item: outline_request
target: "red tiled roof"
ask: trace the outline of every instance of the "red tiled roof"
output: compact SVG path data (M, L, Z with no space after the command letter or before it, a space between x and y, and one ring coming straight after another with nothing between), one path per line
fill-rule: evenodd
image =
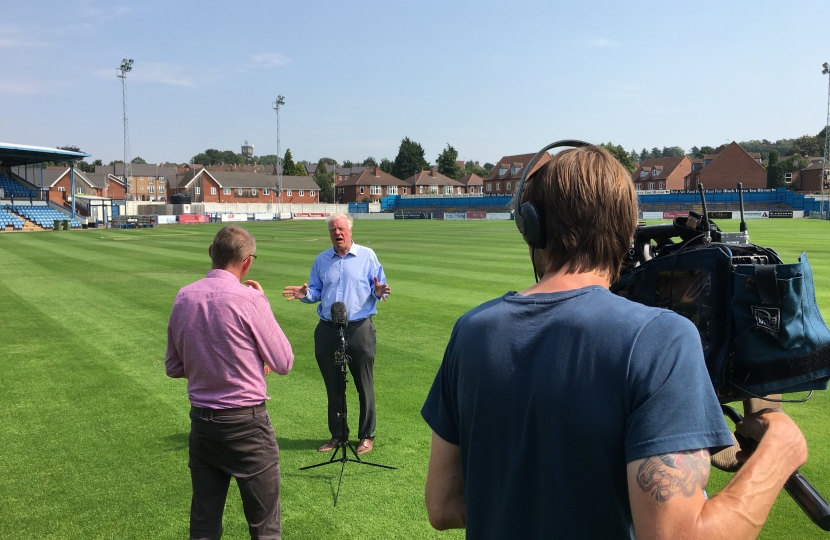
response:
M412 185L389 174L383 171L378 167L374 167L358 173L350 175L349 178L338 184L337 187L356 185L407 186Z

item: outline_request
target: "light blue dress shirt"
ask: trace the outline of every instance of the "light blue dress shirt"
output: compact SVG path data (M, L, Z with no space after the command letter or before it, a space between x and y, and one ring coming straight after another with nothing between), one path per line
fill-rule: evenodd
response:
M376 306L379 299L374 293L374 278L377 277L379 283L386 283L385 274L373 250L353 242L349 252L343 257L337 254L333 247L319 254L313 263L308 282L308 293L300 300L305 303L321 302L317 309L320 319L331 321L331 305L337 301L345 303L348 321L359 321L377 313Z

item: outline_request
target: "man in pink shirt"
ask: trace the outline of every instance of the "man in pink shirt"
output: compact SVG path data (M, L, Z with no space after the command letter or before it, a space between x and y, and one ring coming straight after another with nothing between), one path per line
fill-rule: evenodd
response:
M189 461L193 491L190 522L190 539L219 539L222 534L222 518L230 477L236 478L251 536L256 539L280 539L281 533L279 450L265 403L268 399L265 377L271 370L284 376L293 368L293 353L289 343L276 321L261 286L254 280L243 281L256 257L256 241L246 229L232 224L219 231L208 251L212 261L212 269L205 278L181 289L175 299L169 323L165 366L167 375L174 378L186 378L191 408L190 414Z

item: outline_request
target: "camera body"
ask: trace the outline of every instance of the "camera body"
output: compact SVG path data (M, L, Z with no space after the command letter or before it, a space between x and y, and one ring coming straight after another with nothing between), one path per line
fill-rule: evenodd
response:
M638 226L618 281L611 286L611 291L638 303L672 310L689 319L698 329L708 372L714 388L722 403L773 394L826 389L830 378L830 332L822 318L815 299L811 269L804 253L796 264L785 264L772 249L750 244L743 219L740 233L724 233L707 217L704 200L704 214L690 212L688 217L678 217L670 224L647 226L643 222Z

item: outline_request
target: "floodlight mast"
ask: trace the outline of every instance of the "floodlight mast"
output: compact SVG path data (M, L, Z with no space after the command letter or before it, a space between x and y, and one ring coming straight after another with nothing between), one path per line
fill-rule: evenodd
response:
M127 92L126 85L127 73L131 71L134 59L123 59L121 65L117 70L117 77L121 79L122 83L123 101L123 125L124 133L123 137L124 141L124 171L125 193L125 215L127 212L126 202L129 198L129 184L131 176L130 147L127 108Z
M280 162L280 125L279 112L280 106L285 104L284 96L278 95L276 101L272 104L272 108L276 111L277 119L277 161L276 165L277 175L277 182L276 186L279 194L279 211L282 215L282 202L283 198L282 189L282 166Z
M830 179L830 163L827 162L830 158L830 81L828 84L828 105L827 120L825 130L825 142L823 158L823 164L820 181L821 189L822 209L821 214L824 219L830 219L830 212L825 210L827 202L825 199L825 185ZM822 74L826 75L830 74L830 64L824 62Z

